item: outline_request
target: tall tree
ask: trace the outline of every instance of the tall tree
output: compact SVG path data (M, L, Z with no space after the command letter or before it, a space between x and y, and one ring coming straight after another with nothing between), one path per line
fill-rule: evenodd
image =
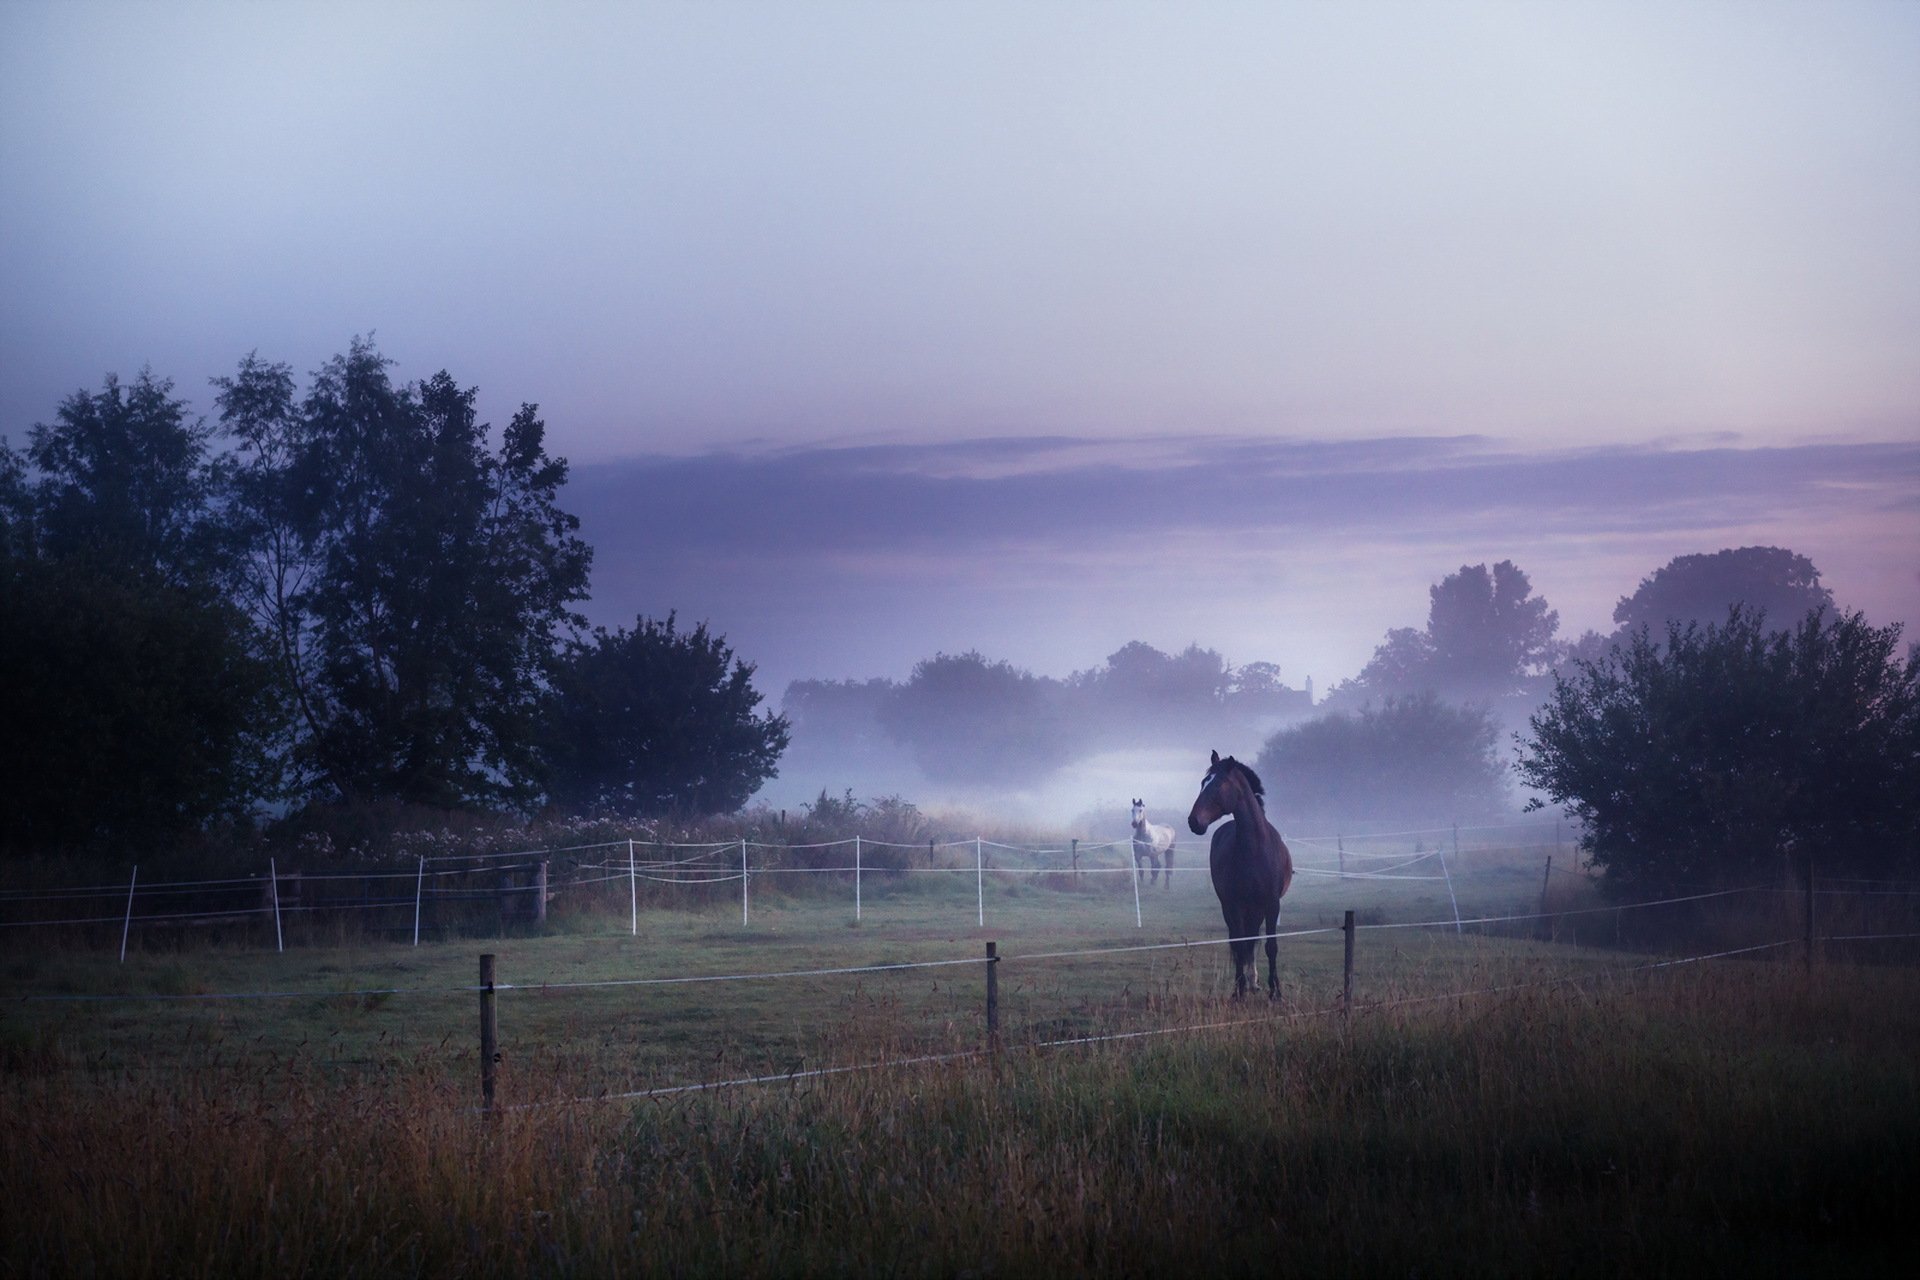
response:
M245 599L271 626L279 662L306 727L299 754L311 789L344 798L392 798L442 807L528 799L534 794L533 728L546 671L562 634L580 622L569 606L585 596L591 550L575 535L579 521L558 506L567 464L544 453L544 425L530 404L515 414L495 455L474 409L475 394L443 372L415 386L394 386L385 357L358 339L316 373L305 399L294 405L290 372L248 356L235 378L220 381L220 406L241 453L234 502L249 544Z
M0 542L0 773L9 795L0 809L0 844L39 850L175 835L239 814L278 794L280 714L270 670L258 658L257 634L220 589L224 557L218 531L224 470L208 458L209 432L171 392L172 384L144 372L129 387L110 375L98 394L80 390L61 403L55 422L34 426L25 459L7 449L0 458L0 499L6 531Z
M1808 613L1791 631L1771 631L1757 612L1736 607L1719 626L1669 623L1663 642L1641 627L1599 661L1576 660L1570 676L1555 676L1553 698L1534 717L1517 768L1519 778L1583 821L1583 846L1618 892L1730 883L1775 875L1788 855L1809 856L1825 871L1914 874L1920 854L1920 656L1898 656L1899 627L1871 628L1860 614Z
M1533 595L1529 576L1509 560L1492 565L1465 565L1430 588L1430 612L1425 630L1393 629L1354 682L1340 691L1353 701L1376 695L1399 695L1431 691L1458 698L1497 699L1525 692L1527 680L1548 670L1555 655L1553 640L1559 617L1542 598Z
M1777 629L1792 629L1811 610L1833 608L1833 594L1821 584L1819 572L1808 558L1782 548L1753 546L1677 557L1641 581L1635 593L1618 601L1612 619L1623 628L1647 627L1658 637L1670 622L1709 624L1723 623L1731 607L1738 605L1765 615L1769 625Z
M208 460L209 426L190 417L187 403L172 396L173 383L144 369L130 386L109 373L98 393L76 391L59 405L54 423L32 426L27 457L40 478L32 490L38 536L44 554L68 560L87 559L115 576L139 575L177 586L208 579L218 553L216 498L222 470Z
M634 629L595 630L591 643L575 645L555 674L542 732L545 782L551 801L568 809L632 816L668 813L705 814L736 811L771 776L790 737L785 717L754 714L762 699L751 684L754 666L736 658L722 637L711 635L703 623L690 632L679 632L672 614L663 622L638 617Z

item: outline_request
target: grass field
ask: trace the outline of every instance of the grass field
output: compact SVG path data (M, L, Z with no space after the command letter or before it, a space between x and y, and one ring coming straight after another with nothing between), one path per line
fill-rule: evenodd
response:
M1660 955L1611 946L1609 911L1565 918L1559 940L1397 924L1528 911L1540 900L1541 850L1463 855L1451 884L1301 877L1283 912L1283 929L1334 928L1348 907L1360 915L1352 1021L1339 1016L1342 937L1333 931L1282 942L1283 1001L1235 1001L1211 890L1194 870L1143 896L1141 929L1124 878L988 875L982 905L969 873L866 877L856 926L849 884L755 893L745 926L737 899L643 913L637 938L612 903L558 902L547 932L409 946L147 945L119 965L114 951L13 947L0 990L0 1271L31 1274L1156 1274L1325 1267L1358 1274L1908 1274L1920 1252L1905 1194L1920 1166L1920 983L1909 968L1821 964L1809 975L1791 948L1659 969ZM479 1114L477 954L499 956L500 1112ZM984 942L1000 948L1002 1051L984 1048ZM750 1076L826 1070L777 1083L607 1100L610 1095ZM884 972L589 986L938 961L964 963ZM1748 941L1793 936L1791 914L1747 911ZM1695 917L1704 951L1738 937L1737 921Z

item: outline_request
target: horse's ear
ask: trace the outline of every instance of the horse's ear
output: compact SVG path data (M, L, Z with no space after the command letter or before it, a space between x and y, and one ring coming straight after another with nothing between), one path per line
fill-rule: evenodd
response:
M1220 757L1216 749L1211 754L1211 764L1217 766L1220 762Z

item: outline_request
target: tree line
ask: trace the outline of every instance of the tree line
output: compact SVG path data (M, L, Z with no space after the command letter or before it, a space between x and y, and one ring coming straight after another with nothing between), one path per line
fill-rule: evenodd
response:
M707 629L640 617L633 628L588 629L575 606L587 596L592 553L561 501L568 463L549 454L537 405L524 404L498 436L475 413L476 392L445 373L402 385L371 341L357 339L299 388L289 366L247 355L232 376L213 379L216 421L201 419L152 372L71 394L19 451L0 443L0 786L0 849L42 851L180 834L247 820L265 808L388 804L530 811L553 804L624 814L737 809L772 772L789 735L785 719L759 711L751 667Z
M1613 632L1560 639L1557 614L1513 561L1463 566L1430 587L1425 627L1391 629L1362 670L1319 702L1282 684L1272 662L1236 668L1197 644L1173 655L1134 641L1094 668L1058 681L973 652L923 659L906 681L794 681L783 703L803 742L820 737L856 757L906 751L933 780L992 785L1031 782L1099 751L1190 738L1262 737L1256 760L1274 810L1288 822L1327 826L1481 819L1514 812L1513 781L1578 819L1588 860L1616 892L1703 886L1807 861L1864 874L1920 872L1920 656L1900 653L1900 627L1873 628L1860 613L1840 610L1809 559L1779 547L1748 547L1675 557L1616 603Z

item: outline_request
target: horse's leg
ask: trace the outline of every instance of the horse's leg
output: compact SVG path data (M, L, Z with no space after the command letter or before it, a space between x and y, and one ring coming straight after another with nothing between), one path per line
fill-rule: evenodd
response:
M1157 852L1148 854L1152 869L1148 884L1158 884L1160 876L1160 858Z
M1268 963L1268 976L1269 998L1277 1001L1280 996L1277 974L1277 913L1264 922L1265 950Z
M1255 956L1256 939L1253 935L1258 926L1258 916L1245 913L1236 913L1239 917L1230 924L1230 932L1233 940L1230 944L1235 970L1235 999L1241 998L1256 985Z

